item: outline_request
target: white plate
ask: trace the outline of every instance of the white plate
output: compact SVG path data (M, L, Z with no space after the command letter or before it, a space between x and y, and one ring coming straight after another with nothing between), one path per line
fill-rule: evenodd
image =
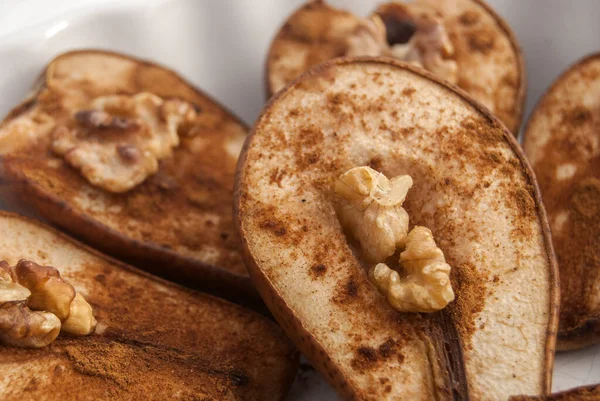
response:
M192 82L225 104L248 123L252 123L263 105L263 72L264 58L271 38L281 23L302 1L293 0L132 0L110 3L100 0L58 0L48 13L48 0L0 0L0 115L6 114L25 94L42 67L55 55L66 50L88 47L109 49L156 61L178 71ZM577 0L567 2L562 0L492 0L491 3L513 28L524 50L529 82L527 113L554 78L569 65L590 52L600 50L600 0ZM584 350L557 355L553 389L561 390L580 385L600 382L600 345ZM330 401L338 398L317 373L304 365L288 399L298 401ZM333 2L365 15L376 4L375 0L338 0ZM52 21L40 22L51 15Z

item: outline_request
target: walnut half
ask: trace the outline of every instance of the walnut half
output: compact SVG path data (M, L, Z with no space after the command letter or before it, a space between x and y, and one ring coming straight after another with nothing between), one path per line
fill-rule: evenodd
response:
M446 262L442 251L437 246L430 230L425 227L417 226L407 235L406 248L400 255L400 262L406 273L406 277L401 277L399 273L391 269L385 263L380 263L370 270L369 275L371 280L381 293L385 296L392 307L400 312L434 312L442 309L450 302L454 300L454 295L449 276L451 268Z
M54 153L62 157L72 167L78 170L89 183L110 192L121 193L132 189L158 170L159 162L173 154L173 149L179 145L180 141L178 130L181 125L188 123L196 118L196 111L190 103L176 99L164 99L150 93L143 92L132 96L126 95L114 95L95 98L86 109L75 112L72 119L64 125L58 125L53 129L51 148Z
M91 334L97 324L91 307L81 294L77 293L73 287L62 279L57 269L49 266L42 266L30 261L20 260L13 269L4 261L0 262L0 343L13 346L30 347L42 347L51 343L58 335L60 331L76 335L84 335Z
M407 175L395 177L390 180L383 174L367 166L354 168L341 175L335 184L335 191L340 200L336 203L336 211L342 227L352 236L358 240L365 257L370 262L379 262L394 254L397 247L404 245L408 230L409 218L407 212L401 207L412 184L412 178Z
M395 177L390 180L383 174L367 166L363 166L350 169L339 177L335 184L335 192L339 198L335 205L337 215L341 225L347 234L357 239L365 259L369 263L379 263L368 272L370 279L394 309L404 312L433 312L443 308L455 298L449 275L451 268L446 262L442 250L437 247L431 231L425 227L418 226L408 233L409 217L402 205L413 183L412 178L408 175ZM404 268L405 276L401 277L399 273L381 262L395 253L398 248L404 248L400 255L400 265Z

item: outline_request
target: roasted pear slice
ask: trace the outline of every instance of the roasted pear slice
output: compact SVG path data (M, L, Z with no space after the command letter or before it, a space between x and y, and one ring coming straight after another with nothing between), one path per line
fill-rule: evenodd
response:
M376 9L372 16L365 19L329 5L324 1L315 0L308 2L289 17L274 38L267 56L266 69L266 84L269 97L310 67L332 58L344 56L388 56L417 63L446 80L459 86L493 112L516 135L520 127L526 91L526 81L524 64L520 48L510 28L487 4L480 0L417 0L404 5L398 2L384 3Z
M524 137L524 149L536 173L548 215L559 266L561 286L561 306L558 342L558 349L577 348L600 342L600 54L595 54L577 63L561 75L539 102L528 121Z
M549 231L534 175L513 136L496 118L469 97L419 69L388 59L337 59L315 67L274 96L256 122L242 152L236 175L235 216L244 249L244 260L261 295L286 332L341 395L350 400L507 400L509 395L549 393L558 311L557 271ZM336 207L338 182L366 182L345 175L360 165L377 184L370 195L382 208L363 229L395 230L384 217L385 206L402 202L410 221L431 245L431 234L439 247L432 255L442 264L441 250L450 269L455 300L439 313L398 313L370 280L368 271L381 275L365 251L342 228ZM407 249L399 255L403 264L411 247L412 228L407 237L396 237ZM396 178L386 182L371 170ZM397 253L385 263L397 261ZM454 298L449 292L444 303Z
M245 125L221 106L168 69L123 55L101 51L86 50L61 54L47 66L28 99L10 113L0 126L0 155L3 163L1 174L9 193L16 195L14 204L22 211L33 212L66 230L97 248L155 274L236 300L258 297L252 287L239 253L239 240L232 221L231 203L235 165L247 131Z
M509 401L600 401L600 384L595 386L578 387L574 389L546 396L519 396L511 397Z
M38 222L2 211L0 215L0 228L3 234L0 240L0 259L4 265L14 265L21 259L53 267L90 303L96 323L95 332L83 337L62 334L48 346L34 349L3 346L0 337L0 368L1 374L0 398L5 401L53 400L138 400L147 398L165 400L282 400L289 389L297 368L297 356L291 343L277 326L259 314L219 299L177 286L104 256ZM0 334L4 334L6 316L3 312Z

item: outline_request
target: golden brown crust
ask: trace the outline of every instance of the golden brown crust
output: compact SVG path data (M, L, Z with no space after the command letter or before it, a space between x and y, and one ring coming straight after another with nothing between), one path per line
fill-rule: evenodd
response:
M526 73L522 52L514 34L506 22L484 0L438 1L422 0L416 4L422 3L436 10L443 16L456 51L455 57L458 64L459 79L458 86L465 90L474 98L485 104L517 136L520 128L526 93ZM334 57L344 56L346 44L339 42L356 29L361 19L349 13L332 7L323 1L309 1L291 15L277 33L270 46L265 65L266 92L268 97L310 67ZM328 28L339 25L339 29ZM511 49L505 48L506 42ZM481 23L482 15L485 21Z
M131 82L125 79L112 85L120 92L133 93L145 90L167 97L177 96L202 108L199 130L195 137L184 138L172 157L162 161L159 172L134 189L123 195L107 193L90 186L78 173L47 151L49 136L32 140L32 148L14 150L5 132L2 139L4 165L2 172L18 200L24 200L37 214L75 234L96 247L156 274L235 300L257 304L258 299L239 256L238 241L231 219L230 203L236 158L227 156L224 149L236 141L241 143L246 127L240 120L171 71L151 63L110 52L84 50L62 54L54 60L43 74L43 81L52 80L69 83L68 72L61 70L61 64L87 57L105 57L111 64L120 59L131 69ZM51 110L60 90L38 83L35 96L14 109L0 126L0 133L41 110ZM81 93L91 95L95 92L105 93L109 89L83 81ZM104 211L99 212L89 205L99 196ZM49 163L60 164L48 169ZM200 255L199 249L210 249Z
M562 392L553 394L548 396L514 396L510 398L510 401L600 401L600 385L596 385L594 386L580 387Z
M549 297L548 323L544 349L545 353L541 381L544 393L548 393L550 389L555 342L558 307L558 284L555 260L550 237L550 233L540 195L533 173L516 140L507 130L503 128L491 114L459 89L451 88L431 75L401 63L383 59L361 58L356 60L342 59L332 60L313 68L292 82L284 89L271 98L251 132L242 152L236 175L235 212L237 228L242 234L245 259L251 276L263 298L273 313L280 321L283 327L294 340L312 359L316 366L337 389L342 394L349 399L353 399L361 392L351 385L351 381L331 358L316 338L298 319L293 317L296 313L277 290L271 277L265 274L260 265L254 258L245 237L240 207L244 200L240 191L245 178L245 168L248 164L248 150L252 144L261 121L267 119L271 108L281 98L313 77L327 77L335 67L354 63L383 64L405 69L425 76L439 86L452 89L464 100L471 105L489 122L500 129L503 138L509 145L521 164L534 198L533 214L537 217L540 223L549 271L550 292ZM278 227L274 222L273 230L285 232L285 226ZM412 334L406 334L406 338L410 338ZM336 81L332 77L329 82Z
M181 287L107 257L40 223L11 213L0 212L0 222L7 236L0 243L2 258L12 261L22 256L44 263L60 265L61 275L83 293L93 307L98 326L93 334L84 338L61 335L51 346L36 350L28 350L0 347L0 363L3 367L3 377L8 379L0 390L1 398L5 400L66 400L87 398L120 400L141 398L149 394L164 399L250 400L255 399L283 400L294 378L297 365L297 355L288 341L274 324L256 313L225 301Z
M561 308L558 344L560 350L579 348L600 341L600 298L597 293L600 288L600 216L600 139L598 128L600 121L600 104L595 100L600 90L600 53L589 56L573 65L558 78L538 102L526 127L524 137L524 148L534 167L544 198L553 232L553 238L559 263L561 278Z

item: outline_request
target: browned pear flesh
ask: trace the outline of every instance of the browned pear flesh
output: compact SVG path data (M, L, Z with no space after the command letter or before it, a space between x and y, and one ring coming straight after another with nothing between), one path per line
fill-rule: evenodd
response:
M573 349L600 342L600 53L588 57L574 65L560 76L539 102L527 124L524 136L524 149L536 173L551 228L559 266L561 286L561 307L558 337L558 349Z
M557 273L548 226L533 173L513 136L495 117L468 97L431 76L405 64L384 59L336 59L312 69L274 97L257 120L241 154L236 178L235 215L244 248L244 257L251 276L265 302L291 339L344 398L351 400L505 400L515 394L546 395L550 390L558 303ZM404 204L412 225L428 226L452 269L451 278L456 298L445 310L432 314L397 313L369 280L366 270L371 267L342 230L334 208L334 181L352 167L368 165L390 178L409 174L414 181Z
M243 123L214 101L188 83L175 73L163 67L120 54L91 50L64 53L50 62L27 100L12 111L0 126L0 155L3 165L1 176L9 193L17 196L14 203L22 210L40 216L103 251L160 276L237 300L258 298L251 284L239 252L239 240L232 221L231 204L235 167L247 130ZM178 99L191 103L197 112L197 118L187 128L190 135L179 135L181 143L174 150L172 156L160 160L158 170L140 184L123 193L113 193L93 185L52 149L54 129L66 124L97 97L113 95L134 95L143 92L148 92L166 99Z
M265 400L282 401L289 388L297 367L297 358L293 346L275 324L254 312L222 300L174 285L104 256L38 222L13 214L0 212L0 259L14 266L21 258L57 268L63 278L75 287L91 305L97 322L95 332L85 337L61 335L49 346L37 349L16 348L0 346L0 399L5 401L138 400L142 399L179 400Z
M526 92L526 75L521 50L510 27L483 0L416 0L405 4L412 15L440 19L454 48L454 54L449 57L457 63L457 85L490 110L516 135L520 128ZM272 42L266 61L266 79L267 95L271 96L310 67L332 58L345 56L349 49L349 37L365 30L365 19L344 10L337 9L320 0L308 2L292 14L284 23ZM354 54L354 55L372 56L376 54ZM388 20L388 40L391 26ZM400 20L396 29L403 28ZM381 2L383 7L393 4Z
M593 386L581 387L566 391L546 396L515 396L510 398L510 401L600 401L600 385Z

